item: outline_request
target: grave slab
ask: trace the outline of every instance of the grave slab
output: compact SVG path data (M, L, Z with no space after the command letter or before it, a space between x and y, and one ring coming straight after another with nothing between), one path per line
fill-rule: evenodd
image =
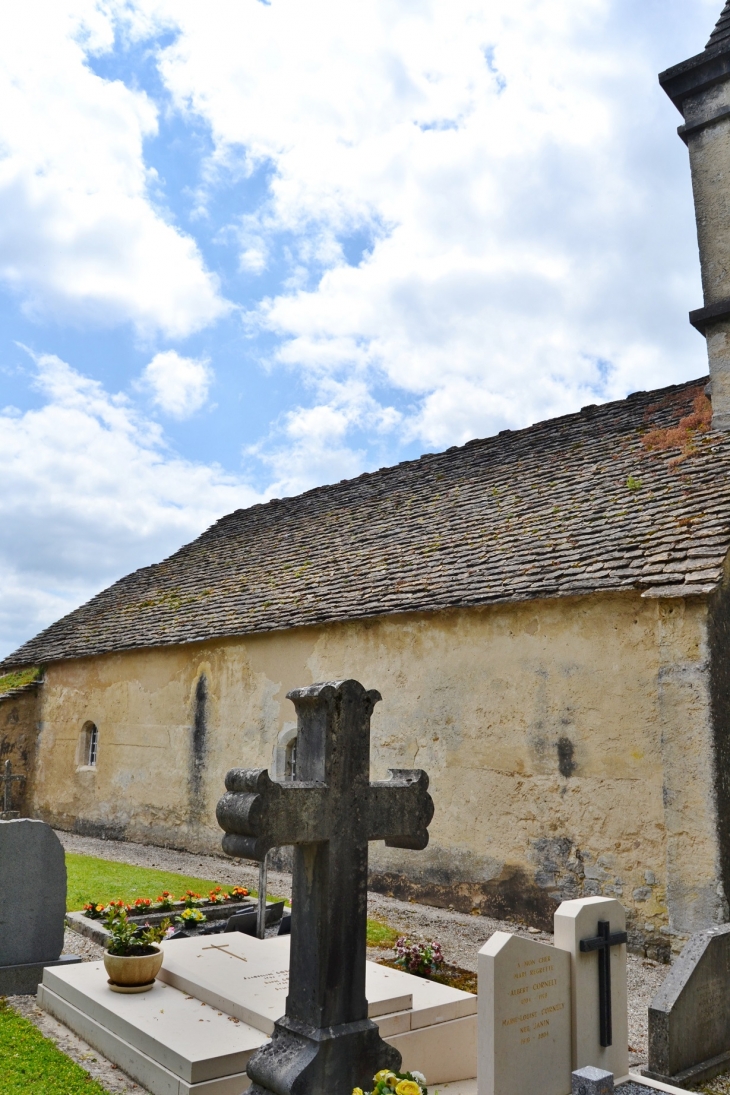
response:
M478 1074L480 1095L527 1095L538 1090L544 1095L569 1095L571 1088L571 981L570 956L566 951L501 931L493 934L479 952L478 963L479 1007L479 1041Z
M265 940L237 933L231 935L174 940L162 944L165 956L159 979L239 1018L271 1036L276 1020L284 1013L289 981L290 937L286 936ZM367 985L369 1017L395 1012L402 1012L412 1008L413 1000L409 982L399 981L399 972L369 964Z
M205 1059L193 1057L195 1026L191 1040L173 1021L181 1008L183 1016L204 1005L226 1034L238 1030L252 1031L258 1047L267 1043L276 1018L281 1015L288 989L289 936L263 940L239 934L164 942L165 959L156 986L150 993L126 996L110 992L101 963L86 963L72 970L47 970L38 1002L140 1081L155 1095L168 1095L171 1075L187 1085L224 1079L226 1069L238 1069L238 1061L225 1059L225 1054L209 1039L204 1046ZM476 1074L476 996L373 963L366 963L366 988L370 1011L385 1040L402 1053L406 1068L420 1068L433 1084L468 1079ZM175 1007L162 1006L171 1023L149 1020L161 991L170 993ZM240 1026L232 1025L232 1018L240 1019Z
M730 924L693 934L649 1006L649 1061L645 1074L650 1078L683 1086L689 1083L702 1083L730 1068L730 995L728 988L730 977Z
M35 993L45 964L58 962L79 963L81 958L74 956L61 956L64 934L64 920L66 900L66 871L63 847L53 830L43 822L30 819L0 820L0 995Z
M268 1040L263 1033L162 982L157 982L153 990L143 994L119 994L109 990L103 963L82 963L71 969L47 968L38 995L39 1005L62 1021L158 1095L169 1086L169 1076L195 1090L202 1083L232 1079L243 1074L251 1054ZM151 1061L160 1075L150 1084L150 1065Z
M628 1029L626 943L610 946L610 973L608 981L612 1016L611 1045L601 1046L601 1008L599 998L599 953L596 949L581 951L581 941L593 945L600 936L599 923L609 924L611 934L625 932L625 910L618 900L601 897L592 897L563 902L554 915L554 942L556 947L569 952L571 965L573 1069L593 1066L613 1073L617 1084L625 1080L628 1074Z

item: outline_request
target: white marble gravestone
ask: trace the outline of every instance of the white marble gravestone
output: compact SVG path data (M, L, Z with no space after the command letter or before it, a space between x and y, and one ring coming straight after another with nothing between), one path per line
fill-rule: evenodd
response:
M556 947L569 952L571 965L573 1069L592 1066L612 1072L617 1083L626 1078L629 1073L626 949L625 943L610 948L610 973L612 1028L612 1045L601 1047L599 1032L599 958L595 951L581 952L580 941L597 937L599 922L609 922L611 933L625 931L626 919L624 908L617 899L602 897L591 897L564 902L558 908L554 917L554 942Z
M155 1095L240 1095L249 1084L244 1069L255 1050L267 1042L285 1005L288 986L290 936L263 940L237 933L163 942L164 962L152 993L124 996L110 991L102 963L85 963L70 970L47 969L38 996L39 1005L58 1018ZM477 1000L474 995L370 962L365 966L368 1012L385 1040L401 1052L405 1069L421 1069L433 1085L473 1077L476 1072L477 1040Z
M478 966L479 1003L478 1080L479 1095L525 1095L538 1091L543 1095L569 1095L571 1088L571 988L570 955L565 951L498 930L479 951Z
M64 938L66 894L66 871L63 847L53 830L44 822L28 819L0 821L0 995L35 992L45 966L57 963L73 963L81 961L75 956L61 956Z

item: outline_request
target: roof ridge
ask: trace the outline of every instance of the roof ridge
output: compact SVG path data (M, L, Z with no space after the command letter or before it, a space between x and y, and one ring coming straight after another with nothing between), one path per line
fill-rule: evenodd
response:
M727 0L722 12L705 48L707 49L720 43L730 39L730 0Z

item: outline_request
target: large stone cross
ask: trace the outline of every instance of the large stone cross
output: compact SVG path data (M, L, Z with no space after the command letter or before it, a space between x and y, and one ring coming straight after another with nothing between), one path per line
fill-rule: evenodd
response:
M352 680L317 684L290 692L298 717L296 780L273 783L266 770L233 769L226 777L227 794L218 803L217 818L226 833L222 847L229 855L261 861L270 848L294 844L290 973L285 1016L276 1023L272 1041L250 1059L247 1072L253 1081L250 1095L311 1095L371 1087L374 1071L385 1067L398 1070L401 1054L381 1040L377 1026L369 1019L365 990L368 841L383 840L390 847L425 849L433 810L426 773L420 770L391 770L389 780L370 783L370 716L380 694Z

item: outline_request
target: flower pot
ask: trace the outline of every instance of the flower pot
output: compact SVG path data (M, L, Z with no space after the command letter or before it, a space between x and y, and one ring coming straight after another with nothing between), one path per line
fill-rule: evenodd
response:
M104 955L104 963L109 979L110 988L114 991L121 992L140 992L149 990L153 987L155 978L162 965L164 955L160 948L155 947L153 953L143 955L121 956L111 954L107 951Z

